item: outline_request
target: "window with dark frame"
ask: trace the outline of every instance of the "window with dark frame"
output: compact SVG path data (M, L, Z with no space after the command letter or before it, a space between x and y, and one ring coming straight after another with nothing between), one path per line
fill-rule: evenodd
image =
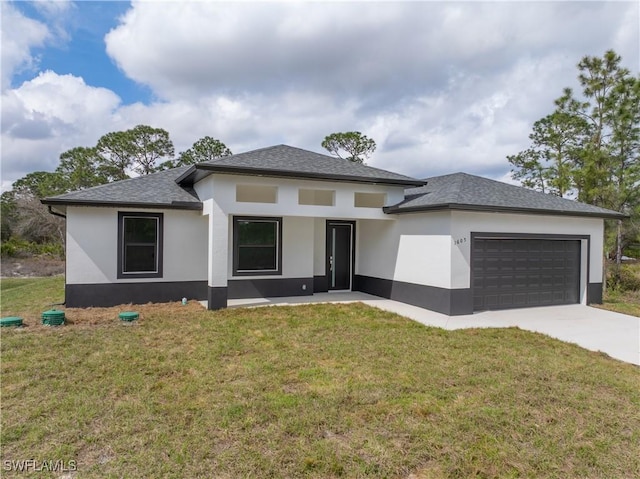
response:
M129 277L144 278L162 277L162 253L163 213L139 213L119 212L118 217L118 278L125 278Z
M282 218L264 217L234 217L233 228L234 251L233 262L233 275L282 275L281 255L282 249L281 239L282 235Z

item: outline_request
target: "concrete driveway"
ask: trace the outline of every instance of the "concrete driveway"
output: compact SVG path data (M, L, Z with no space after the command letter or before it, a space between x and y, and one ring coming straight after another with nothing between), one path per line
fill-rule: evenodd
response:
M284 297L280 298L258 298L235 300L229 300L229 307L249 307L273 305L288 305L318 303L337 303L360 302L407 317L428 326L433 326L451 330L467 328L494 327L514 327L544 334L563 341L574 343L591 351L601 351L616 359L640 366L640 318L581 305L554 306L500 311L490 311L461 316L448 316L421 308L359 292L339 292L337 293L317 293L312 296Z
M365 302L382 309L395 312L426 325L439 327L450 330L466 328L491 327L514 327L544 334L563 341L573 343L592 351L601 351L616 359L640 366L640 318L581 305L554 306L498 311L489 311L468 315L451 317L401 303L371 300Z

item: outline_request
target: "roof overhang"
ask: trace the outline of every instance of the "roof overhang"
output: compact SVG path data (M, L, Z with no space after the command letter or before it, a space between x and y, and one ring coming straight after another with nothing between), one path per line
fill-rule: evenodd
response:
M398 214L447 210L471 211L480 212L515 213L520 213L551 216L562 216L585 217L608 219L625 219L630 217L621 213L611 212L584 212L565 210L547 210L532 208L521 208L500 206L447 203L449 204L425 205L410 207L394 206L384 207L383 210L385 214Z
M326 173L303 172L284 170L273 170L258 168L238 167L223 165L213 165L204 163L200 163L192 166L174 181L181 185L192 185L212 174L217 173L250 176L257 176L277 178L291 178L321 181L343 182L375 184L404 187L416 187L425 185L427 181L409 179L405 180L401 179L372 178Z
M201 202L181 202L175 201L171 203L155 203L137 202L115 201L103 201L101 202L85 200L67 200L51 198L40 200L42 204L50 206L63 206L106 207L137 208L162 209L195 210L202 210L203 206Z

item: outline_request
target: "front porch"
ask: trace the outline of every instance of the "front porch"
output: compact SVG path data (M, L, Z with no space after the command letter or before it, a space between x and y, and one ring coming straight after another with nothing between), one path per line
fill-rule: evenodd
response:
M356 230L372 222L392 223L388 220L334 219L319 217L282 216L282 217L222 215L217 223L210 218L210 231L209 240L207 296L201 298L210 310L255 303L255 298L283 298L301 297L294 302L303 302L319 293L337 293L359 290L357 283L358 252L361 241ZM336 295L329 300L310 300L314 302L336 301ZM267 300L258 300L261 304Z
M360 244L358 229L368 222L393 223L393 217L384 213L383 207L397 203L404 198L404 183L361 181L326 182L308 178L303 179L241 176L221 173L209 176L198 183L196 189L203 203L203 215L208 217L207 278L207 308L213 310L230 306L234 301L262 297L274 297L309 296L314 293L353 290L358 268L357 258Z
M271 306L298 305L329 303L345 303L362 302L367 303L377 301L387 301L382 298L364 293L355 291L342 291L340 292L329 292L315 293L312 295L279 297L272 297L268 298L262 297L235 299L227 299L227 308ZM208 301L198 301L206 308L208 308Z

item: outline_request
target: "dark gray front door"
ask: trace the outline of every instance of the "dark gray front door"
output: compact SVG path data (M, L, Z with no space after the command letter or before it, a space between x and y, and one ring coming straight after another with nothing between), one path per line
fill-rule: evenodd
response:
M516 308L549 305L572 304L579 302L580 273L580 248L581 244L579 240L474 238L472 246L472 281L474 305L474 311Z
M351 289L352 272L353 252L352 248L353 242L353 234L354 224L343 222L327 222L327 270L329 290L347 290Z

